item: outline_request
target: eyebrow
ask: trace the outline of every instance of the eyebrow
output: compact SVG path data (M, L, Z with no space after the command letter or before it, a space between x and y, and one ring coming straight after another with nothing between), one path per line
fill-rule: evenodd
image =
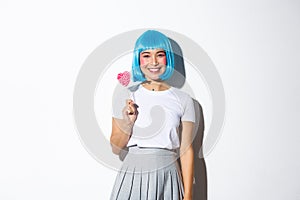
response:
M147 54L151 53L147 51L143 51L143 52L140 53L142 54ZM165 51L163 50L161 50L157 52L155 53L165 53Z

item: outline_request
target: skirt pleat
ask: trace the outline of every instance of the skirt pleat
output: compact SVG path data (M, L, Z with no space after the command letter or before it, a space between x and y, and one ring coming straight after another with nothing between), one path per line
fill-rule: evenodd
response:
M131 147L125 159L124 159L122 167L118 173L113 188L111 195L110 200L183 200L183 187L181 175L177 161L177 157L175 152L166 149L148 148Z

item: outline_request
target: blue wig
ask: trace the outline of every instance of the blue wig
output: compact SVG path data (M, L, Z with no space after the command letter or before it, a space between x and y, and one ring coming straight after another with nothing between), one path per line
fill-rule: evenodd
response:
M143 51L150 49L155 49L160 48L165 50L167 63L166 67L166 71L160 77L161 80L165 80L169 79L172 75L174 70L174 55L172 49L171 44L168 38L163 34L157 31L153 30L149 30L145 32L136 40L135 46L133 54L132 70L133 80L134 82L139 81L145 81L146 79L141 71L140 66L140 53Z

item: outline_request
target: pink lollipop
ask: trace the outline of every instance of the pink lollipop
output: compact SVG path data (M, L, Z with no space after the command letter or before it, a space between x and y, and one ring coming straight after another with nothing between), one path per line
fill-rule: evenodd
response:
M124 73L119 73L117 77L117 78L121 85L123 85L125 87L129 84L130 80L130 73L127 71L122 72Z
M119 73L117 77L117 78L121 85L123 85L125 87L129 84L130 80L130 73L127 71L122 72L124 73ZM133 114L134 112L135 111L130 108L128 111L129 114Z

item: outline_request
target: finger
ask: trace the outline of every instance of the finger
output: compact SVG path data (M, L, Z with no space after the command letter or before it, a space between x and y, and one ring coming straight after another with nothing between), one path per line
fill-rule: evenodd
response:
M125 106L122 111L122 112L124 119L127 119L129 114L129 110L128 106Z
M129 114L133 114L133 109L129 106L125 106L122 111L123 115L126 116L126 119Z
M135 104L132 100L128 102L127 106L131 108L130 109L134 110L135 106Z
M127 110L128 108L128 114L131 115L135 113L135 111L133 107L132 106L128 106Z

